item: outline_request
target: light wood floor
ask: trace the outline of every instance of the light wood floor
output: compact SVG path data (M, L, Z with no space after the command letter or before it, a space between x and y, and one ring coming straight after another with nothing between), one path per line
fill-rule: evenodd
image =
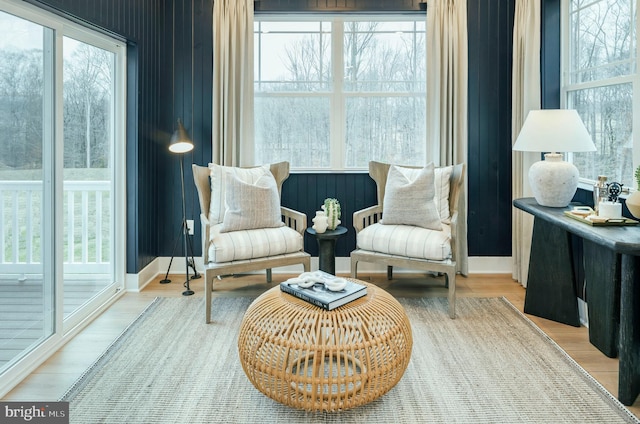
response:
M127 326L156 297L182 296L184 276L173 275L171 284L159 284L162 275L152 282L141 293L127 293L112 306L20 384L2 400L11 401L38 401L57 400ZM577 328L532 316L528 317L553 339L587 371L615 396L617 392L618 370L618 360L606 357L588 342L588 328ZM457 295L461 297L505 297L522 312L525 290L508 275L481 275L475 274L467 278L457 277ZM391 282L386 280L386 274L361 274L359 278L373 282L397 297L447 296L441 280L419 275L396 274ZM266 284L264 275L248 275L236 277L227 277L216 284L215 296L256 296L272 286ZM191 281L190 286L195 292L194 297L201 297L203 293L203 279ZM640 418L640 398L629 409ZM274 280L279 283L292 275L274 274Z

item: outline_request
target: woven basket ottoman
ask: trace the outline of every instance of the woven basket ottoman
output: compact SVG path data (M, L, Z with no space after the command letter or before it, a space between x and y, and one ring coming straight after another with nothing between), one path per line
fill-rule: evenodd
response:
M408 366L412 349L411 327L403 307L387 292L373 285L354 280L367 286L367 295L331 311L325 310L281 291L277 286L264 293L251 304L242 321L238 342L239 357L247 377L260 392L285 405L309 411L333 411L344 410L368 403L386 393L397 384Z

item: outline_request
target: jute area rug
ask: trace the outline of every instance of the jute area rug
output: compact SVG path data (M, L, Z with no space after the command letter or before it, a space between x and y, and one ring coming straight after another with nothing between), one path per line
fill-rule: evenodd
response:
M496 298L460 298L457 302L457 319L448 318L447 300L440 298L400 299L411 321L414 341L411 361L401 381L388 393L370 404L337 413L308 413L281 405L257 391L247 379L239 362L236 343L241 319L252 298L214 298L213 323L204 325L203 300L195 298L162 298L156 300L121 336L61 399L70 401L70 418L72 423L338 423L604 423L639 422L636 418L525 317L505 300Z

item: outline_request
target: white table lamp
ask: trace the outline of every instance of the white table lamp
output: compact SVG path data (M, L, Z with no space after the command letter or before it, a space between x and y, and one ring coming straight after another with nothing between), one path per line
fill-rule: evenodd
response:
M579 176L578 169L572 164L563 160L563 154L555 152L579 152L596 151L595 145L576 110L556 109L546 109L544 110L533 110L529 112L513 147L515 151L550 152L545 154L545 160L534 163L529 170L529 182L536 201L542 206L557 207L566 207L572 199L577 189Z

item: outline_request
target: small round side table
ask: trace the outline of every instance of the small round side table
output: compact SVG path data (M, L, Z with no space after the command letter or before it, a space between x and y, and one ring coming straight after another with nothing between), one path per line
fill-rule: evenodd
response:
M263 394L287 406L310 411L335 411L344 410L368 403L388 392L402 377L409 363L413 344L410 323L402 305L385 290L358 280L352 280L367 286L367 295L329 311L281 291L279 287L274 287L261 295L249 306L241 324L238 340L239 357L244 371L251 383Z
M335 230L327 230L323 233L318 233L311 227L307 228L307 232L316 238L319 250L319 269L330 274L335 275L335 245L338 238L347 233L347 228L338 225Z

